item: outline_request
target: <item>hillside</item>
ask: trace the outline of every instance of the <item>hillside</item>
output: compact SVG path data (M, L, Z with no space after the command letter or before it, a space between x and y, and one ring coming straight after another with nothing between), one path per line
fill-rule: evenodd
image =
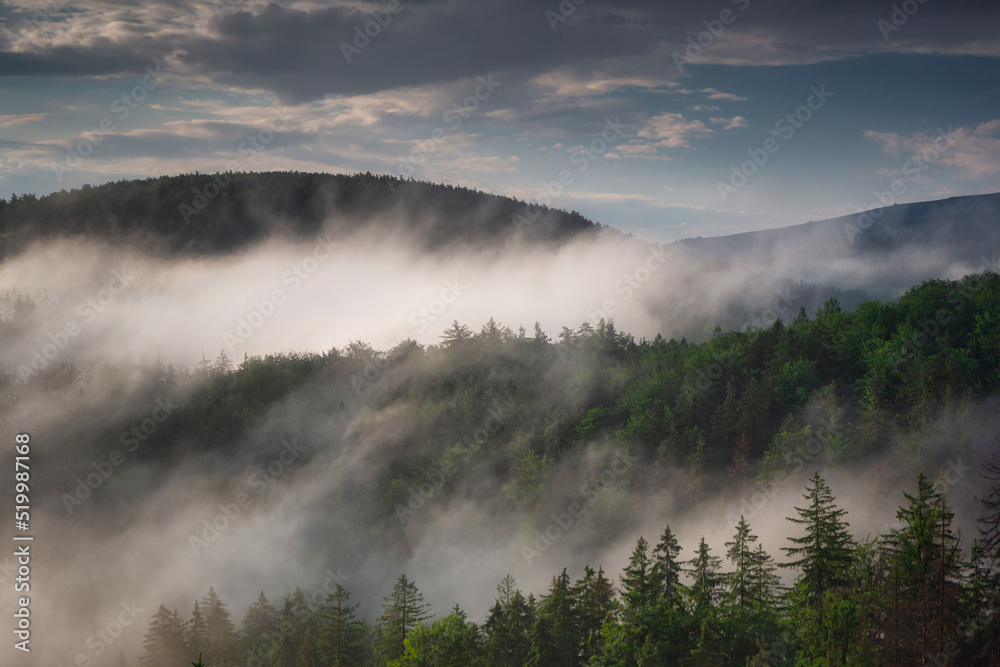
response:
M235 251L276 235L298 239L314 236L322 229L348 234L360 225L377 224L391 232L412 232L428 249L457 244L500 243L515 236L531 242L556 241L601 228L577 213L543 207L529 210L524 202L470 189L368 174L343 175L291 172L186 175L117 182L39 197L32 195L12 196L11 201L0 199L0 257L19 253L34 241L87 236L115 243L134 242L167 254L209 254Z
M859 287L882 292L894 297L911 285L933 278L957 278L972 270L981 270L984 258L990 262L1000 250L1000 193L890 206L841 217L786 227L711 238L684 239L671 246L698 257L755 267L781 267L787 277L814 282L822 282L844 288Z

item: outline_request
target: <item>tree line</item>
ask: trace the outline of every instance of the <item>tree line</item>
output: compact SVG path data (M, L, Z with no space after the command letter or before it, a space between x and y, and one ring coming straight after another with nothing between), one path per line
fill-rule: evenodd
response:
M304 667L472 665L549 667L671 665L709 666L822 665L999 665L1000 650L1000 458L982 467L993 488L983 500L980 536L966 550L952 525L953 515L947 495L922 473L897 510L897 525L885 533L856 541L827 481L817 472L810 478L795 516L787 517L795 529L778 564L741 516L719 556L703 537L687 558L669 525L653 544L641 536L616 583L600 568L586 567L575 582L564 568L544 593L525 595L508 574L497 586L495 600L482 623L474 623L458 606L436 619L414 583L401 574L375 622L362 620L347 588L340 584L317 605L311 605L300 588L286 597L280 610L261 592L236 630L227 608L212 588L187 619L161 605L146 632L141 667L173 667L201 655L207 667ZM782 585L781 568L795 574L790 586Z

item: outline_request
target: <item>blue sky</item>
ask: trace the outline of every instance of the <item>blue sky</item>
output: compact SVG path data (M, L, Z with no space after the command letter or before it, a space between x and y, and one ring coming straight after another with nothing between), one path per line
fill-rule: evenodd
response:
M309 171L393 173L545 201L653 240L720 235L821 219L868 209L896 180L904 184L900 202L1000 191L1000 40L995 36L1000 10L995 2L762 2L747 0L702 3L482 0L191 3L159 0L139 6L115 1L35 3L17 0L0 3L0 193L44 193L106 181L195 171L291 169ZM946 151L926 153L917 171L912 161L931 147L940 129L950 133ZM740 187L720 193L720 182L734 184L733 167L752 173ZM705 45L680 64L691 39ZM794 132L775 123L793 113ZM820 101L813 89L833 93Z

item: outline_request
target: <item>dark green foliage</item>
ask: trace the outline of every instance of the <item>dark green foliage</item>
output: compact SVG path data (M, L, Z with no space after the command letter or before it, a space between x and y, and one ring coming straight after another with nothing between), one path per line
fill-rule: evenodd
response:
M380 636L376 649L377 656L380 664L387 664L403 656L405 651L404 641L412 630L430 617L430 607L423 602L423 597L414 584L403 574L396 582L391 596L384 598L383 611L378 620Z
M345 226L359 219L398 218L399 211L420 211L423 219L445 220L422 234L429 248L456 242L496 242L516 232L514 216L525 211L522 202L465 188L403 180L391 176L366 174L346 175L295 172L229 173L213 175L192 174L118 182L60 192L41 197L30 195L0 201L0 232L7 235L0 256L16 253L38 239L87 235L104 238L112 242L130 241L161 252L191 254L232 252L275 234L300 239L315 235L325 223ZM539 242L602 228L578 214L542 207L541 215L519 233ZM282 221L275 231L274 220Z
M847 574L853 555L852 539L847 529L849 525L842 519L847 512L836 507L833 494L822 477L817 471L811 479L804 495L808 505L803 508L796 507L797 518L789 517L789 521L804 527L805 535L788 539L797 546L783 548L786 554L794 559L784 566L799 569L801 574L796 583L802 587L807 600L817 606L824 598L827 592L846 585L849 581Z
M530 634L535 625L536 611L533 598L526 599L516 587L513 578L508 574L497 587L497 598L484 625L485 641L485 652L490 664L500 667L520 667L526 663L530 654Z
M323 625L319 640L319 652L324 664L330 667L343 667L360 663L364 655L364 635L362 623L354 616L359 604L350 605L350 592L338 583L318 612Z
M417 589L404 575L397 581L372 634L356 618L349 592L339 584L318 609L309 609L300 588L287 598L282 620L269 642L276 650L250 653L248 663L261 666L458 667L588 666L641 667L649 665L740 667L745 665L868 666L948 664L992 667L996 662L994 589L1000 570L975 542L966 561L951 527L951 512L943 495L921 475L914 494L906 493L898 514L902 526L854 546L843 540L841 515L825 482L817 473L805 488L810 507L798 510L811 541L791 549L803 571L796 586L785 592L778 584L774 564L742 517L726 547L731 569L723 573L703 537L687 572L689 583L681 585L676 564L681 549L668 526L650 558L649 546L641 537L624 571L618 594L600 569L586 567L575 585L564 568L538 603L522 595L509 575L497 587L497 598L481 627L456 606L448 615L432 621ZM160 606L146 634L143 665L172 665L195 651L185 644L179 615ZM265 626L274 615L262 593L248 614L243 628ZM197 610L226 608L212 588ZM685 591L686 605L678 604L679 591ZM846 563L836 556L847 548Z

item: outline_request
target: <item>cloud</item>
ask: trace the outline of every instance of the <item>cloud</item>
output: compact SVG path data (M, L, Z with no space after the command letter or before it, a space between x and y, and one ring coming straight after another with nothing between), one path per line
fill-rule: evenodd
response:
M716 100L737 101L746 101L747 98L733 94L719 91L713 88L708 88L700 90L700 92L707 95L708 99Z
M49 114L43 113L37 113L35 114L11 115L0 115L0 128L11 127L21 125L36 123L41 121L48 117Z
M878 144L883 154L910 160L922 160L924 164L940 163L954 168L966 176L974 178L988 177L1000 172L1000 136L997 136L1000 129L1000 118L973 126L945 130L950 145L945 144L941 134L920 132L908 134L892 132L865 131L864 137Z
M707 127L699 120L687 120L681 114L673 113L664 113L651 119L645 128L639 131L639 137L652 140L654 145L669 148L681 147L691 149L689 139L705 137L711 135L713 131Z
M741 116L736 116L730 119L712 117L714 118L710 118L711 123L723 125L722 130L730 130L735 128L748 127L748 121Z

